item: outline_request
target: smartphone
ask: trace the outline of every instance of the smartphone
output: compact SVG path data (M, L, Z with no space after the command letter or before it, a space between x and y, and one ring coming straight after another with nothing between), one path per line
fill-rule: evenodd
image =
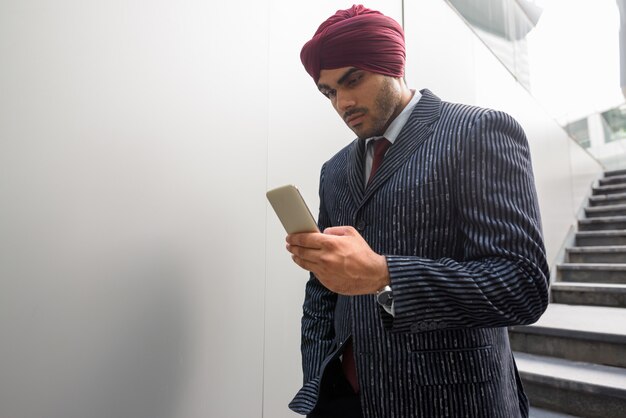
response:
M298 189L292 185L286 185L268 191L266 194L267 198L288 234L304 232L319 232L316 222Z

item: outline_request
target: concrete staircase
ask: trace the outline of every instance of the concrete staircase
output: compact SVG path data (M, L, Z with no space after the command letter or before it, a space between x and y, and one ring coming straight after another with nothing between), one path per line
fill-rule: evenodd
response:
M611 418L626 417L626 170L606 172L594 187L585 211L585 218L579 221L574 246L567 249L563 263L558 265L551 287L551 303L539 322L530 326L511 327L509 333L519 371L532 406L531 417L545 413L563 416Z

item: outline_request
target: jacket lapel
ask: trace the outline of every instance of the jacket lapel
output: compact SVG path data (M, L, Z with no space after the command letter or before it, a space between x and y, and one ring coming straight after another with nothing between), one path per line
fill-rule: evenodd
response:
M347 166L347 175L350 193L356 205L358 206L362 200L365 188L364 181L364 176L363 172L365 163L365 141L358 139L356 139L350 148Z
M416 105L411 115L393 145L386 154L381 166L369 185L365 188L363 197L358 206L362 206L380 186L402 166L426 140L433 132L432 124L440 118L441 100L427 89L420 91L422 96ZM361 186L363 183L363 175L361 171Z

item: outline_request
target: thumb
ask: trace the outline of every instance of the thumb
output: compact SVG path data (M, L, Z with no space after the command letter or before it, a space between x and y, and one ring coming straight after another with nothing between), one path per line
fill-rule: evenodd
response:
M358 233L353 227L349 226L338 226L334 227L330 227L324 230L324 234L330 235L341 236L351 236L358 235Z

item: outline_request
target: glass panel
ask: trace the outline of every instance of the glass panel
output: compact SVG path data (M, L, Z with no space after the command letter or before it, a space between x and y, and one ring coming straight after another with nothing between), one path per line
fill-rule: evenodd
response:
M591 145L587 118L572 122L565 127L570 136L576 140L582 147L586 149Z
M626 104L619 107L602 113L600 113L605 123L606 131L606 142L618 141L626 139Z
M626 94L626 68L620 69L620 31L624 34L626 22L625 0L579 0L575 2L568 0L446 0L465 20L474 31L522 85L530 92L579 144L607 167L626 166L626 122L624 98ZM626 45L621 45L622 66L626 67Z
M449 0L450 4L458 11L481 39L518 80L522 84L529 90L530 82L528 62L528 49L526 36L533 28L540 15L540 10L530 4L523 8L513 0Z

